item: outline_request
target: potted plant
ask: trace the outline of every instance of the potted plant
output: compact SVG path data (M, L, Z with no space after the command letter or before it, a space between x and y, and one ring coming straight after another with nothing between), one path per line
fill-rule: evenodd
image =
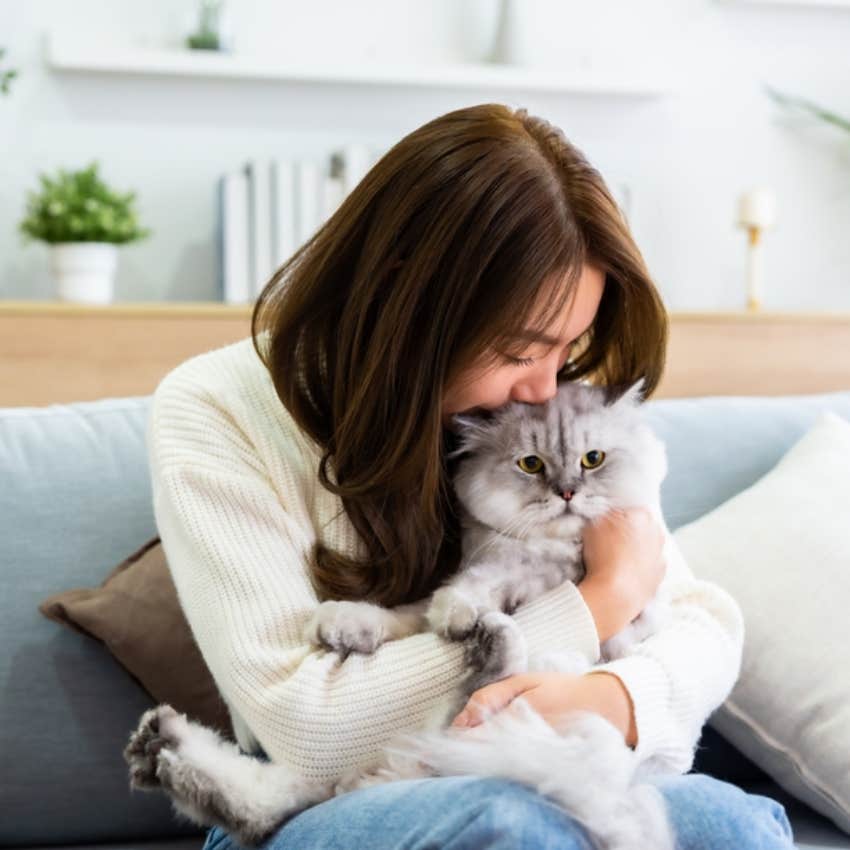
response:
M765 84L764 89L773 100L782 106L792 108L796 106L800 108L822 121L850 133L850 119L841 116L834 112L806 99L785 94Z
M52 271L60 300L107 303L113 300L115 270L117 263L117 245L148 237L152 231L139 227L133 205L135 193L118 194L103 183L98 173L98 164L95 160L86 168L72 173L60 168L58 176L52 179L44 174L40 174L41 192L29 192L26 213L19 226L25 241L40 240L49 244Z
M189 48L200 50L227 51L232 48L232 37L230 33L230 24L224 8L224 0L200 0L197 29L186 36L186 43Z
M9 69L5 70L0 67L0 93L7 94L10 92L10 86L12 81L18 74L17 70L13 69ZM2 60L6 52L5 48L0 48L0 60Z

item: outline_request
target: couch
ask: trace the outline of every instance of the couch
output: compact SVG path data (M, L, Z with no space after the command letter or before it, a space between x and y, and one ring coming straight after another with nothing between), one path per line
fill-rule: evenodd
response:
M45 619L36 608L41 600L63 589L97 586L114 566L156 535L145 446L145 428L151 399L143 396L33 408L0 408L0 560L3 582L0 610L2 700L0 704L0 845L7 847L84 847L189 850L202 847L204 831L174 815L165 796L130 791L122 750L141 713L153 703L149 696L99 642ZM646 406L652 424L667 443L670 471L664 485L663 508L671 530L704 514L765 474L823 410L832 409L850 420L850 392L775 398L716 397L650 400ZM800 848L850 848L850 836L788 794L714 730L708 718L693 769L736 783L748 791L774 797L785 804ZM735 461L726 465L708 464L704 448L725 440ZM733 451L743 438L749 447L745 453Z

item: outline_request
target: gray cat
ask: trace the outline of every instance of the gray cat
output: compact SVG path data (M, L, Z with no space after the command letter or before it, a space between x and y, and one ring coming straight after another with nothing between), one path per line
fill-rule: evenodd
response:
M586 672L591 666L581 654L552 652L529 657L524 637L512 615L516 608L568 580L579 584L585 575L581 546L583 526L615 508L645 505L666 530L660 504L660 485L667 472L666 448L643 420L641 409L642 380L620 394L584 383L561 383L556 396L544 405L510 403L487 415L453 417L459 445L450 457L459 461L453 482L462 511L462 558L458 572L429 598L389 610L367 602L327 601L318 606L304 631L307 641L345 655L352 651L371 653L384 642L428 630L464 644L467 675L432 712L423 730L399 734L385 746L374 764L361 766L330 782L319 783L296 776L290 768L244 755L236 746L163 704L146 712L124 751L134 788L161 789L170 795L176 810L201 825L219 825L248 847L263 842L287 819L308 806L347 791L397 779L464 773L508 777L528 784L557 803L584 826L597 847L612 850L651 847L663 850L674 846L660 792L639 778L652 769L648 762L638 766L620 731L597 713L572 711L556 724L544 721L521 697L477 726L461 729L447 726L476 689L504 677L528 671ZM654 632L670 613L663 586L635 620L600 646L602 661L622 657L634 643Z

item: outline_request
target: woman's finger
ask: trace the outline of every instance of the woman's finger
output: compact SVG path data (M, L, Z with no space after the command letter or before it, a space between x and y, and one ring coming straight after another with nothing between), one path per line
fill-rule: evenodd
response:
M470 697L465 707L452 722L451 726L475 726L481 723L486 715L500 710L510 703L515 697L535 684L526 674L518 674L490 684L474 692Z

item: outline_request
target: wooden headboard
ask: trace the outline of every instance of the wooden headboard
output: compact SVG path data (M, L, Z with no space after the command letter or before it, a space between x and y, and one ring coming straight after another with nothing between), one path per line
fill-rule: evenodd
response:
M0 406L30 406L150 394L168 371L188 357L250 336L251 306L193 302L144 303L95 306L57 302L0 302ZM850 389L850 314L752 313L679 313L670 313L671 332L664 378L652 398L711 395L773 395L814 393Z

